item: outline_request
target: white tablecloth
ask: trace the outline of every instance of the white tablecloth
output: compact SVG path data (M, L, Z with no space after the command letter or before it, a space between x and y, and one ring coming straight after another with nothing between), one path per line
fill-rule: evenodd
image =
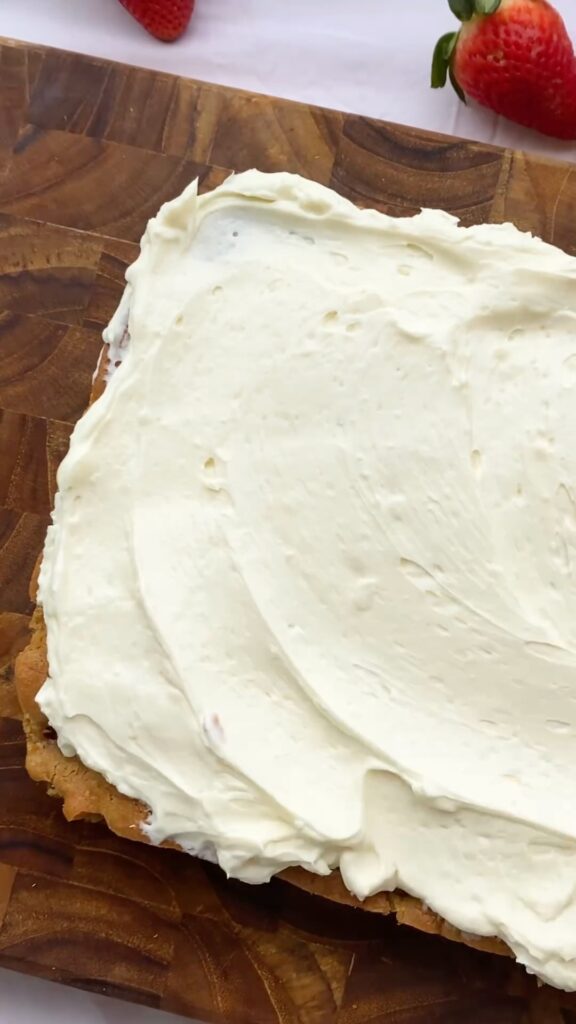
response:
M435 93L428 88L430 57L436 39L455 24L445 0L293 0L198 0L195 18L186 37L174 45L164 45L149 38L114 0L0 0L0 35L47 44L192 77L301 100L576 161L576 144L557 143L505 122L480 109L460 104L450 89ZM0 1024L145 1024L158 1024L179 1019L0 970ZM556 0L572 35L576 40L576 5L573 0Z
M431 51L439 35L457 25L445 0L225 0L199 0L189 33L175 45L159 44L135 24L117 0L0 0L0 34L93 54L192 77L375 116L422 127L576 160L576 144L558 143L498 119L480 108L460 104L451 88L434 92L428 86ZM555 1L576 41L576 5L573 0Z

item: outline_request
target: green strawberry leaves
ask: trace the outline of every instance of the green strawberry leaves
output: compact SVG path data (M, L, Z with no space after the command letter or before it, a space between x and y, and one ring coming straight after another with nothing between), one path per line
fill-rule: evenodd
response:
M480 15L489 15L495 13L501 5L502 0L475 0L475 12Z
M502 0L448 0L451 11L459 20L464 22L469 20L475 15L489 15L495 13L501 5Z
M466 99L463 91L457 80L454 70L453 57L458 42L459 32L450 32L442 36L436 45L433 55L431 75L431 88L441 88L445 86L448 78L461 101L465 103ZM503 0L448 0L451 11L461 22L466 22L477 16L488 16L497 12Z
M468 21L474 13L474 0L449 0L449 5L452 12L460 21Z
M448 78L462 102L466 103L466 99L453 71L452 59L458 39L459 32L451 32L441 37L436 45L433 56L431 76L431 88L441 88L445 86Z
M463 90L458 81L455 74L452 63L450 64L449 71L449 76L451 84L459 99L465 104L467 104L467 100Z
M438 40L434 51L432 63L431 82L432 88L441 88L446 85L452 57L458 38L458 32L452 32L444 35Z

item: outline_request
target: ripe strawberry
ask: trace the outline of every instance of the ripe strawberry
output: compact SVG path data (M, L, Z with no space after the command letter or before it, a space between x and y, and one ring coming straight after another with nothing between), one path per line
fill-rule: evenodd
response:
M444 87L448 74L461 100L466 95L496 112L520 124L561 139L576 139L576 57L562 17L547 0L449 0L450 9L463 22L460 31L443 35L435 48L432 70L432 87Z
M145 29L152 35L165 42L174 41L182 35L188 25L195 6L195 0L119 0L122 4Z

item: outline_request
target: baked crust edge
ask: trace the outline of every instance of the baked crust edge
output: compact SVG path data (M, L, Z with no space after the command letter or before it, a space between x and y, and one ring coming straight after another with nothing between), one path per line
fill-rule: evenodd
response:
M30 623L31 634L29 643L15 660L14 679L26 740L26 769L33 780L46 783L49 794L63 800L63 813L67 820L103 820L111 831L124 838L145 843L150 842L142 827L150 811L142 802L122 794L97 772L85 766L77 756L67 757L59 750L56 734L38 706L36 697L47 676L47 632L42 609L37 605ZM361 902L347 890L338 870L327 876L318 876L299 867L292 867L283 871L278 877L311 894L369 912L395 916L399 923L484 951L500 955L512 955L505 943L498 938L474 936L458 930L426 907L420 900L401 891L378 893ZM104 345L95 375L89 405L97 400L105 389L108 366L108 348ZM35 602L41 561L40 555L30 583L31 598ZM166 847L178 848L175 843L165 842Z

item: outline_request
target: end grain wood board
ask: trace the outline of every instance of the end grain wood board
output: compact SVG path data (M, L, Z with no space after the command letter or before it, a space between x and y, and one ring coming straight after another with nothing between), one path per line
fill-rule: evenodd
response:
M198 174L203 189L216 185L233 169L291 170L328 184L357 203L402 216L433 205L456 213L466 223L509 220L576 254L576 168L363 118L224 89L99 60L6 41L0 49L0 715L0 855L0 965L222 1024L365 1024L576 1024L576 998L539 987L511 962L401 928L393 920L336 906L278 882L255 888L227 882L219 871L192 858L118 840L97 824L64 822L59 804L28 779L23 768L24 744L11 687L11 661L25 642L30 605L27 583L44 538L55 487L55 473L74 423L86 405L103 329L121 296L125 268L136 256L145 221Z

